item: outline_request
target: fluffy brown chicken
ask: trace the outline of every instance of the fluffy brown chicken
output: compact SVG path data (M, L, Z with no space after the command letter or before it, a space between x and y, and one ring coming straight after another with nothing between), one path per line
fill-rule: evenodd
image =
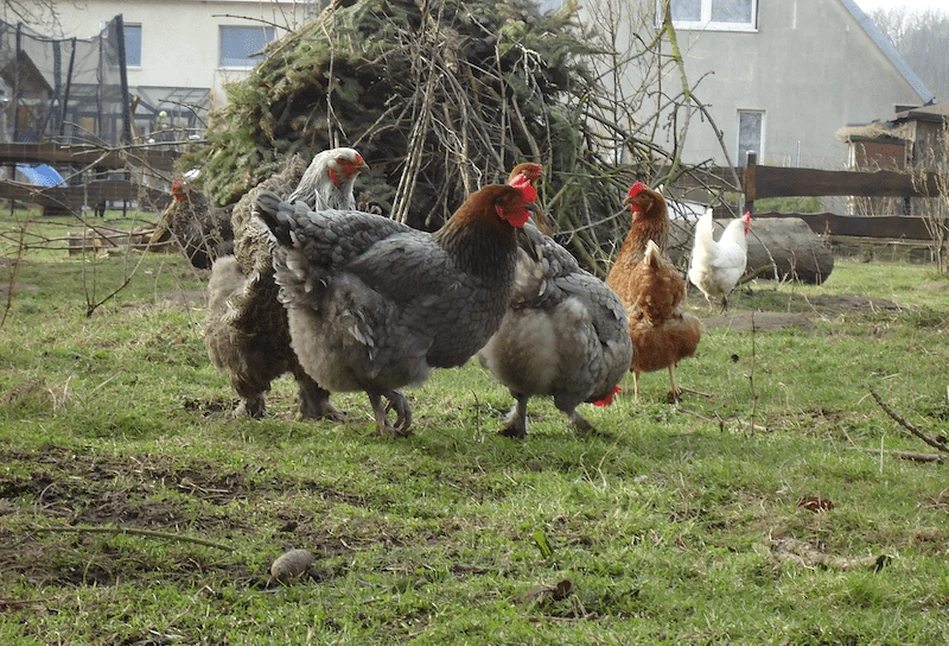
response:
M329 400L329 392L318 385L304 370L292 349L287 312L278 299L279 289L275 281L269 232L252 215L252 204L259 190L268 190L282 196L296 195L318 208L354 208L353 181L366 164L355 150L343 148L323 152L315 156L305 173L305 162L298 155L290 158L280 173L266 180L243 197L234 210L232 222L235 233L235 255L215 261L209 285L209 306L205 327L205 337L210 357L215 366L225 371L232 386L242 400L235 414L245 413L254 418L266 415L265 395L273 380L286 373L292 373L297 381L299 412L304 419L330 418L339 419L343 415Z
M618 298L603 282L582 269L571 254L529 222L522 230L529 241L519 248L512 301L498 331L478 354L479 359L509 390L516 401L500 434L521 439L527 434L527 404L532 395L551 395L558 409L566 414L575 428L582 431L592 430L592 426L576 409L581 402L605 403L611 399L617 384L629 368L632 351L625 310ZM534 183L544 172L539 164L520 164L512 171L509 181L514 182L523 177Z
M307 372L330 391L364 391L369 396L378 432L405 435L410 428L412 413L408 401L396 388L425 381L433 368L460 366L477 352L497 329L510 301L517 250L515 230L523 226L529 217L528 205L537 198L534 189L524 181L516 186L489 185L472 194L440 230L429 234L380 216L353 211L309 211L302 203L288 204L272 193L261 192L257 199L259 215L273 233L277 243L274 258L282 300L288 309L293 346ZM395 425L388 418L384 397L396 414Z
M697 317L685 310L685 283L677 268L661 253L670 227L665 199L658 193L637 182L630 189L624 202L632 211L633 221L606 282L617 294L625 306L629 320L629 333L633 346L633 355L630 368L634 375L635 394L639 396L639 374L668 367L670 378L670 401L677 400L680 393L675 381L675 367L681 359L694 355L701 336L701 323Z
M171 192L174 199L165 210L156 226L156 234L152 237L155 242L167 232L171 233L185 256L195 268L209 269L214 260L232 252L233 248L233 233L231 225L232 206L220 207L213 205L205 194L192 186L182 177L172 183Z

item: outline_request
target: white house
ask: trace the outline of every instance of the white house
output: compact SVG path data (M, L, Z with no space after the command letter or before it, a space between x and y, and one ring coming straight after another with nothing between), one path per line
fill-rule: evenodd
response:
M139 132L170 126L180 126L191 111L200 110L205 118L207 109L220 107L226 103L224 83L244 78L259 59L259 55L268 42L301 25L319 10L319 2L293 0L56 0L54 29L61 32L52 36L87 38L97 35L115 15L122 15L124 26L128 84L136 105L135 114Z
M758 152L759 163L824 168L844 168L848 159L847 146L834 137L842 126L892 117L898 110L930 103L935 97L915 75L889 41L852 0L671 0L672 13L688 78L693 83L701 79L696 94L724 136L725 155L712 127L691 127L683 149L686 163L742 164L748 150ZM138 103L135 114L139 132L170 124L154 123L165 110L168 120L184 118L190 106L217 107L225 103L223 84L246 76L266 42L314 17L321 6L317 0L56 0L59 26L65 36L88 37L97 34L106 22L121 13L124 21L129 86ZM638 15L640 23L630 20L627 30L655 34L663 0L580 0L583 22L603 27L593 16L608 9L610 15ZM619 81L630 87L644 83L632 67ZM543 9L556 8L563 0L543 0Z
M716 165L742 165L749 150L757 153L760 164L836 169L847 167L848 147L834 136L843 125L890 117L900 110L933 102L934 95L918 78L885 35L852 0L671 0L672 18L689 83L698 83L696 94L723 135L724 150L712 127L690 127L683 149L685 163L709 161ZM661 21L662 0L580 0L583 19L587 25L604 25L603 17L640 14L640 28L654 34ZM644 82L633 67L620 81L630 88ZM664 79L668 86L679 82L675 77Z

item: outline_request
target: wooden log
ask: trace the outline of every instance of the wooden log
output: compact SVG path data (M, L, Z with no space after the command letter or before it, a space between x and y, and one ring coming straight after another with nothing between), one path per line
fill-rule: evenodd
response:
M832 273L834 261L829 241L818 235L800 218L769 218L753 221L749 241L747 272L756 272L762 267L769 268L758 276L776 279L790 279L810 284L821 284Z
M788 279L811 284L820 284L828 278L834 268L834 261L830 246L826 239L818 235L801 218L766 218L753 220L748 238L748 259L746 276L755 275L760 278ZM671 259L680 266L686 266L690 257L694 231L694 223L676 219L672 224L667 248ZM720 238L722 231L730 220L714 220L715 240Z
M94 252L98 251L100 245L100 241L91 230L85 230L80 232L67 232L68 250L68 255L72 256L89 251Z

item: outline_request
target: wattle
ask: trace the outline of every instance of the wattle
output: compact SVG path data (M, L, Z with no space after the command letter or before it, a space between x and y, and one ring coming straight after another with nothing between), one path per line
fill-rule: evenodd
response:
M520 210L505 214L505 218L512 227L521 228L526 224L529 218L530 214L527 209L520 209Z

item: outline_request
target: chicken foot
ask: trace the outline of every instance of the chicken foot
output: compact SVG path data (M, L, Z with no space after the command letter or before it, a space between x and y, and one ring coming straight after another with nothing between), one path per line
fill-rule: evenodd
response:
M515 398L516 402L505 418L505 426L497 433L502 436L517 439L523 439L527 434L527 404L530 397L526 395L511 393Z
M681 400L682 391L676 386L675 377L675 364L671 364L668 368L670 379L670 389L667 395L667 403L674 404ZM634 387L635 399L638 404L639 401L639 377L640 373L634 371Z
M392 390L382 393L367 393L374 412L376 423L375 433L404 437L408 436L412 418L412 411L407 399L402 393L396 390ZM395 409L396 417L394 426L389 420L388 412ZM384 406L382 401L383 396L389 403Z
M590 432L595 431L593 425L574 409L570 411L564 411L572 424L578 432Z
M245 415L253 419L261 419L267 416L268 412L266 406L265 398L263 393L256 393L254 395L243 397L237 407L230 414L230 419L238 419Z
M298 391L299 411L302 419L324 419L332 421L343 421L346 416L329 399L330 393L321 387L301 369L294 372L298 385Z

